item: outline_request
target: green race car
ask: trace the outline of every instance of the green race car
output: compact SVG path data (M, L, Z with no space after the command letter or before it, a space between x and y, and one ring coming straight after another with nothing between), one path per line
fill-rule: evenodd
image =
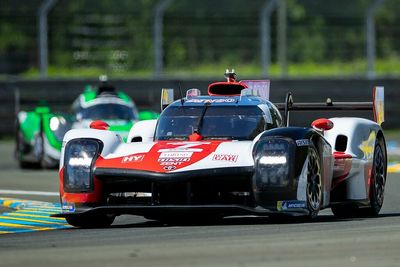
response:
M34 167L53 168L58 167L63 137L68 130L75 128L88 128L91 122L97 120L105 121L110 126L109 130L115 131L126 141L130 129L135 122L141 120L154 119L158 117L158 114L152 111L144 111L138 112L135 104L131 98L123 92L115 90L113 86L109 85L105 79L97 89L90 86L86 86L85 90L74 102L72 106L72 114L65 114L52 111L47 105L41 104L31 111L21 111L18 113L16 126L16 143L15 154L21 168L30 168Z

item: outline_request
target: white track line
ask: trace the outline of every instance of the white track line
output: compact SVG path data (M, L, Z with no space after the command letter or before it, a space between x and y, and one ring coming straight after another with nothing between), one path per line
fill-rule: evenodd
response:
M1 190L0 188L0 194L17 195L28 195L45 196L59 196L59 192L51 192L37 191L33 191L15 190Z

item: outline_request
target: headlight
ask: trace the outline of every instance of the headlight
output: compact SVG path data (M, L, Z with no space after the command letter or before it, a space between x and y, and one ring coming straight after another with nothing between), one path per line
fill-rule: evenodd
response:
M284 156L280 155L282 156L263 156L259 159L259 163L263 165L276 165L280 164L282 165L287 163L287 157L283 155Z
M95 139L79 139L68 142L65 149L64 166L65 166L64 173L64 192L88 192L93 191L93 187L92 166L99 153L100 153L102 148L102 144L99 140Z
M256 160L256 182L258 188L264 188L270 186L279 186L284 187L289 184L289 180L291 168L290 157L294 150L293 142L289 139L277 138L272 138L260 142L257 147L255 152Z
M52 117L50 120L50 128L52 131L56 131L59 128L60 124L60 119L59 121L58 117Z
M62 116L55 116L50 119L49 126L57 140L61 142L66 132L71 129L71 122Z

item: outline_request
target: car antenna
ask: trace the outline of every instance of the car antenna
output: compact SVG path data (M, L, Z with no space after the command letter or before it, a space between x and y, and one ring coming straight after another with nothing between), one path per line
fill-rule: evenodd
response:
M181 98L180 101L181 99L181 104L183 107L184 103L184 100L181 86L181 82L179 80L178 82L178 86Z

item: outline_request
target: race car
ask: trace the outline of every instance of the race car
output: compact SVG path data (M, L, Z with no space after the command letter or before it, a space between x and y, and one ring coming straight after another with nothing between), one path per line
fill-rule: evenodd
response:
M21 168L37 167L52 168L57 168L59 163L62 141L65 133L70 129L83 128L88 128L90 123L95 120L104 120L110 125L109 130L116 132L125 140L133 123L139 120L152 119L156 118L158 114L151 111L146 111L138 112L135 104L131 98L123 92L115 90L115 88L109 84L106 78L102 77L101 83L97 89L89 85L85 89L81 95L75 100L72 106L72 115L63 113L53 112L48 105L42 103L32 111L20 111L17 116L16 129L16 143L15 154Z
M287 95L285 103L272 104L269 100L269 80L248 80L237 82L235 73L227 71L227 82L216 82L208 85L208 95L202 95L198 89L190 89L184 98L172 102L173 89L162 90L162 105L164 109L158 119L139 122L131 128L126 144L116 132L107 130L107 123L100 121L93 122L90 129L76 129L68 131L64 138L59 172L62 213L53 216L65 217L68 223L77 227L103 227L111 225L115 217L122 214L140 215L150 219L168 222L179 219L219 218L240 215L275 216L300 216L304 218L315 218L322 209L331 207L334 214L341 217L354 216L358 214L377 215L383 205L387 161L385 140L381 124L383 120L383 87L374 88L374 102L336 103L330 100L325 103L295 103L291 94ZM298 110L354 110L374 111L376 121L355 117L320 118L312 122L310 127L290 126L289 114Z

